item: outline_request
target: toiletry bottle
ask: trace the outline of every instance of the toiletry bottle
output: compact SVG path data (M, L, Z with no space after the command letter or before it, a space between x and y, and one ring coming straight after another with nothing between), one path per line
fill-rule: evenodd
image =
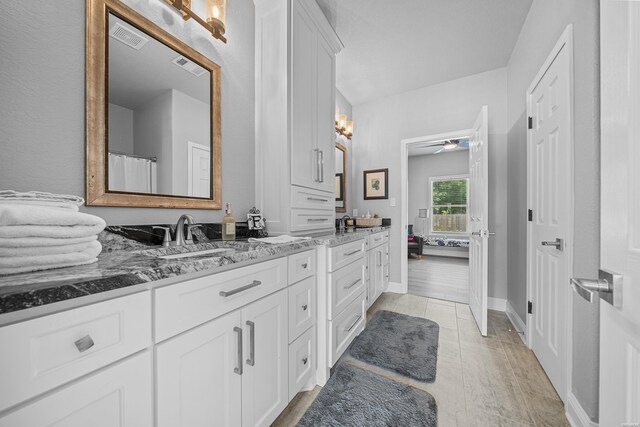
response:
M222 239L225 241L231 241L235 240L236 236L236 221L231 212L231 208L230 203L227 203L226 214L222 220Z

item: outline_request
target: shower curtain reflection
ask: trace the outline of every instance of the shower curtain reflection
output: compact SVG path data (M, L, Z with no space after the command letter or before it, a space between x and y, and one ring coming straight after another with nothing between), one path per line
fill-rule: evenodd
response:
M156 163L156 159L136 157L124 154L109 152L108 191L116 191L142 193L152 194L157 192Z

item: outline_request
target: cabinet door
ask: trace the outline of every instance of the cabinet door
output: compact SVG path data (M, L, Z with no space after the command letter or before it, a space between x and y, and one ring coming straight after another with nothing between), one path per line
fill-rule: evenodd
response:
M242 427L269 426L288 404L288 373L287 294L284 290L253 303L242 309L242 319L244 331L244 371L242 377Z
M378 253L375 249L371 249L373 250L368 251L368 271L369 275L368 288L368 304L369 306L373 305L377 297L377 289L381 286L378 284L379 276L377 273L377 269Z
M335 192L335 70L335 55L332 50L321 35L318 35L317 40L317 148L320 154L320 181L318 185L318 189L330 192Z
M241 372L238 368L242 366L240 334L241 318L240 311L236 311L184 333L157 346L156 354L157 384L157 427L239 426L241 422Z
M292 74L291 79L292 101L291 112L292 120L291 149L291 184L312 188L318 188L320 176L320 154L317 148L316 121L317 116L316 107L316 72L317 30L304 8L295 0L292 7L293 32L291 40L292 56Z
M152 427L153 413L151 366L151 353L145 352L88 377L0 418L0 427L28 426L33 427L57 426L72 427Z

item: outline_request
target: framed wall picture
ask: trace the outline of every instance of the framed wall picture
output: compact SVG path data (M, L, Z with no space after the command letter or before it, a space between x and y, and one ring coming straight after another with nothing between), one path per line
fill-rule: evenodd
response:
M384 169L368 170L363 172L364 192L364 200L388 199L388 169Z
M344 174L342 173L336 173L336 187L335 192L336 196L335 200L338 201L343 201L344 199L343 189L344 187L343 182L344 178Z

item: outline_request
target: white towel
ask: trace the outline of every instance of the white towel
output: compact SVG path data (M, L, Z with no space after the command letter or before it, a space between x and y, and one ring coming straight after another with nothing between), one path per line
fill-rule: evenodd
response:
M281 236L276 236L264 238L251 238L247 240L250 242L258 243L277 244L285 244L303 240L308 240L312 237L298 237L287 235L279 235Z
M0 206L0 238L46 237L63 238L83 237L96 235L104 229L106 225L103 219L93 215L48 207L5 204Z
M33 206L41 206L54 208L59 209L64 209L76 212L79 210L78 205L72 204L72 203L53 201L28 200L20 199L16 199L0 198L0 204L24 205Z
M56 202L69 204L77 206L84 204L84 200L81 196L69 195L55 194L44 192L33 191L27 192L18 192L11 190L2 190L0 193L0 199L11 200L24 200L37 201Z
M6 275L65 267L79 265L89 264L97 261L97 256L101 253L102 247L98 241L90 243L90 247L80 252L61 254L36 256L14 257L4 257L0 258L0 275Z
M67 239L58 239L61 244L56 246L24 247L18 247L5 248L0 246L0 257L30 257L46 255L66 254L80 252L84 251L91 248L93 243L95 240L89 242L73 244L65 244ZM20 239L12 239L15 240L22 240Z
M12 249L13 248L33 248L53 246L68 245L87 243L97 240L98 235L91 235L91 236L71 238L58 238L36 237L3 238L0 238L0 248Z

